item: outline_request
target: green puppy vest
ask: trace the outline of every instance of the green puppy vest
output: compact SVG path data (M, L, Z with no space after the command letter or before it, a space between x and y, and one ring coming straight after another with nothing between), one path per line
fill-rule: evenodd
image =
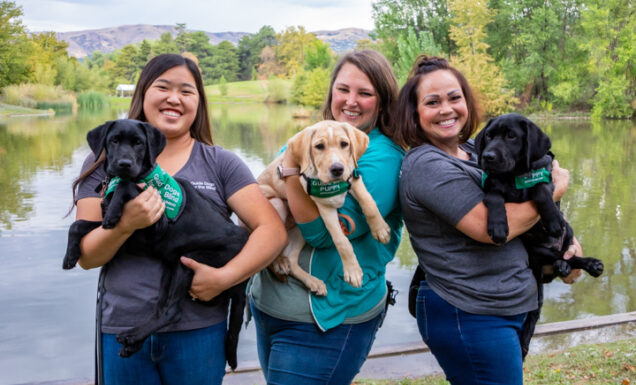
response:
M166 206L165 213L168 219L173 220L177 217L181 210L183 199L183 193L181 187L175 179L157 165L152 172L137 182L138 183L145 183L146 185L145 189L151 186L158 190L159 193ZM105 193L106 196L113 192L122 179L118 177L115 177L110 180Z
M552 180L550 179L551 173L545 168L541 168L529 172L515 177L515 185L516 189L523 189L530 188L540 183L548 183ZM482 189L485 185L485 182L488 176L487 173L482 171L482 176L481 185Z

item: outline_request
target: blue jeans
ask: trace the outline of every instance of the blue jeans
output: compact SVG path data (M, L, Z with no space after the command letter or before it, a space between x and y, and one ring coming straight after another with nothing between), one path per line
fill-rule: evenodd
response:
M465 312L453 306L437 295L428 285L426 281L422 281L417 295L416 310L418 326L421 335L442 368L449 382L454 385L492 384L511 385L522 385L523 381L521 348L519 337L526 314L509 316L478 315Z
M121 347L114 334L102 334L102 353L104 380L105 385L145 385L176 384L200 385L221 384L225 373L225 357L224 342L226 331L226 321L206 328L184 331L160 333L156 333L147 338L141 350L127 358L122 358L117 355Z
M367 357L384 314L383 313L368 321L358 324L342 324L325 332L320 331L315 324L281 320L263 313L250 301L251 310L255 322L259 360L265 379L269 385L347 385L351 383Z

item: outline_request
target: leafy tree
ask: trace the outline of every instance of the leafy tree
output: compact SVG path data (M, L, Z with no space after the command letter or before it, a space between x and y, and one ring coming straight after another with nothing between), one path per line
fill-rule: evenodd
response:
M178 53L182 53L186 51L189 44L190 36L186 31L186 23L177 23L175 28L177 32L177 35L175 39L175 43L178 51Z
M200 64L206 84L211 84L219 81L222 76L228 81L233 82L238 78L239 69L238 56L238 49L233 44L228 41L223 41L216 46L212 46L212 51L210 56L204 58L200 58Z
M317 107L321 106L328 91L330 80L330 69L319 67L309 71L302 71L295 77L292 89L292 100L296 103L307 106L313 107Z
M272 76L272 75L276 76L284 74L284 69L279 62L275 52L273 48L267 46L263 48L259 57L260 64L258 65L257 72L259 79L266 79Z
M161 35L159 40L153 46L152 52L156 55L171 53L180 53L176 43L173 38L171 32L166 32Z
M260 28L260 29L256 34L246 35L241 38L238 44L240 68L239 80L247 80L251 79L253 74L261 63L260 58L261 53L265 47L273 47L277 45L276 34L272 27L267 25Z
M44 33L33 34L30 39L31 41L31 55L28 60L32 67L32 72L30 80L40 84L50 85L54 85L57 77L57 63L60 58L66 58L68 54L66 50L69 44L63 41L58 41L54 32L42 32Z
M134 45L130 44L124 46L118 54L115 60L115 64L110 72L112 79L117 83L133 83L139 72L139 65L136 59L139 57L138 52Z
M284 69L286 75L292 78L305 62L305 58L308 47L318 38L314 34L306 32L305 28L301 26L297 28L292 26L287 28L285 31L277 35L278 45L276 48L277 59Z
M506 89L506 81L499 69L487 52L488 44L485 43L485 27L492 18L494 11L488 8L488 0L450 0L449 7L453 16L453 24L450 30L450 34L458 49L458 55L452 59L455 65L465 76L471 85L481 97L481 102L487 115L496 115L510 111L517 100L513 95L512 91Z
M20 18L22 15L22 8L16 5L15 2L2 0L0 3L0 88L10 84L16 84L24 82L28 79L30 72L27 58L30 54L31 46L26 33L26 29Z
M448 5L448 0L378 0L372 3L372 15L375 26L375 32L373 36L380 41L381 50L394 65L398 62L400 55L398 48L398 41L400 37L406 40L410 27L418 37L432 36L432 40L438 45L447 56L455 53L455 43L450 37L450 15Z
M320 40L316 39L309 46L306 51L304 68L307 70L311 70L317 68L329 68L334 60L335 55L332 50L328 44Z
M221 76L220 80L219 78L219 89L221 96L225 97L226 95L227 97L228 89L227 82L224 76Z
M408 27L406 35L400 35L397 40L397 45L398 59L395 68L397 78L402 85L405 82L417 56L423 53L437 56L442 55L441 48L436 45L431 34L422 30L419 37L412 27Z
M636 94L636 27L635 6L632 0L606 0L602 1L594 0L589 3L587 8L582 15L582 25L586 38L581 40L581 45L589 54L590 72L594 74L598 82L594 99L593 116L600 117L629 117L634 115Z
M152 45L145 38L141 43L137 51L137 55L135 58L135 62L140 70L142 70L146 63L151 59L152 51Z

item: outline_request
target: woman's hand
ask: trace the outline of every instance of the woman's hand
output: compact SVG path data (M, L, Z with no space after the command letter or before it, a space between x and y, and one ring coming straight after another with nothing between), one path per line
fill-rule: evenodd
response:
M165 204L157 190L153 187L149 187L143 191L135 198L125 203L119 225L125 231L131 233L138 229L147 227L157 222L165 211Z
M568 170L560 167L558 162L555 158L552 163L552 179L554 184L553 201L556 202L560 201L562 197L565 193L568 187L570 176L570 174Z
M578 240L573 236L572 243L562 257L567 260L574 256L583 257L583 253L582 248ZM570 284L574 283L578 277L580 277L582 273L582 269L573 269L571 273L567 277L562 277L562 281L565 283Z
M223 274L222 268L215 268L205 264L200 263L188 257L182 256L180 260L183 265L193 270L195 272L189 292L190 296L194 299L198 299L204 301L208 301L212 299L229 287L225 280L227 278L227 274Z

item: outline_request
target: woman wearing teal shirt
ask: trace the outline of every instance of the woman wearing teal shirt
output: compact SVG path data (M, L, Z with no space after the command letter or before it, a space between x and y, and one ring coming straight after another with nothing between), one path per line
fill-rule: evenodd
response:
M390 243L384 245L373 239L361 209L357 202L349 195L338 213L364 274L363 286L355 288L344 282L341 260L314 203L303 191L298 176L285 177L289 207L308 245L300 254L299 265L327 284L327 296L317 296L309 292L303 284L291 277L282 283L267 269L254 276L250 291L252 312L255 320L259 358L267 384L350 384L365 360L384 316L387 291L385 275L386 264L392 260L399 246L402 224L398 193L398 179L404 150L392 141L394 131L390 121L390 108L397 95L397 81L386 59L377 51L365 50L346 54L333 70L330 88L323 110L323 118L347 122L366 132L370 139L368 148L358 162L359 170L367 188L392 231ZM293 168L298 166L285 159L282 166Z

